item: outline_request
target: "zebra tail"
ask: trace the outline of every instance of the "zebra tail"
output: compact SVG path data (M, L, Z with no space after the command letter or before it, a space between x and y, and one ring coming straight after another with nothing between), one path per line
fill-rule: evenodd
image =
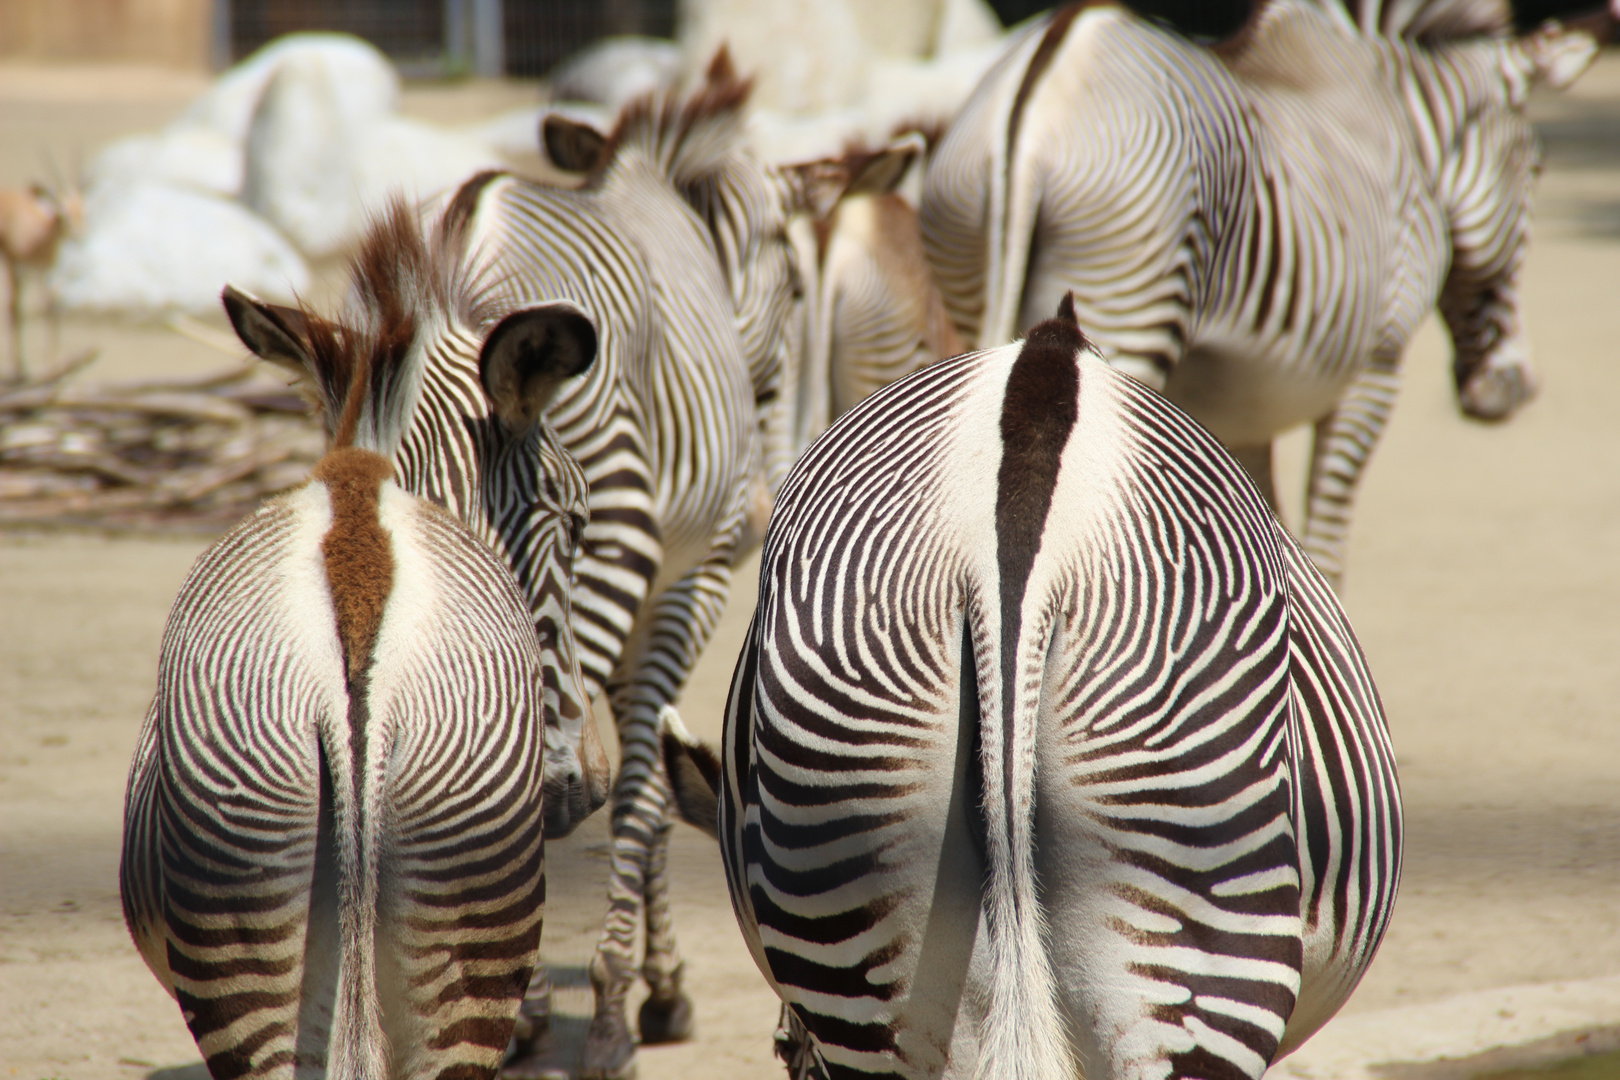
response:
M350 724L322 724L319 734L323 763L332 795L330 808L323 806L323 814L329 813L337 882L339 957L326 1075L334 1080L377 1080L388 1075L388 1050L377 983L376 953L378 946L379 853L384 770L370 762L387 760L366 744L366 683L364 673L350 683Z
M1041 1080L1079 1076L1059 1009L1056 980L1046 945L1046 926L1037 891L1034 851L1035 780L1039 699L1015 695L1010 708L1001 708L999 692L980 692L979 764L982 771L984 847L988 863L986 909L991 959L986 1017L975 1074L976 1080ZM975 635L968 632L977 685L985 690L1003 683L1002 634ZM1029 634L1020 634L1018 665L1015 686L1039 685L1044 650L1032 647Z

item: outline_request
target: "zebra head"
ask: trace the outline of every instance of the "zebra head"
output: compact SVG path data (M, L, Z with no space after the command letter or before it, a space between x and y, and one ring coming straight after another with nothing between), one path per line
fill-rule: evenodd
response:
M1539 164L1539 145L1524 108L1531 88L1539 83L1559 90L1571 84L1596 54L1593 36L1551 23L1531 34L1512 38L1474 38L1411 51L1413 77L1406 98L1415 115L1419 149L1448 226L1452 259L1438 306L1455 343L1453 373L1460 407L1465 414L1481 420L1504 420L1536 394L1537 382L1519 312L1519 282L1528 240L1530 201Z
M348 305L342 317L330 321L307 309L274 306L227 286L223 303L240 338L254 354L294 371L315 401L330 437L340 432L392 462L399 486L450 511L506 561L527 600L541 648L545 746L545 834L563 836L607 799L610 772L582 686L570 620L571 572L587 518L584 472L540 418L563 381L584 372L594 360L598 338L591 317L569 301L555 301L499 312L480 302L477 282L466 277L461 217L446 213L431 238L425 236L414 212L396 200L369 230L354 260Z
M789 317L803 290L796 256L788 235L789 220L806 208L804 188L791 173L769 167L746 149L745 112L753 80L739 77L724 46L713 57L699 84L685 95L672 90L653 91L631 101L621 111L611 131L600 130L581 117L553 111L542 120L539 145L551 165L566 173L586 174L586 186L599 183L622 151L631 147L645 154L700 219L712 241L720 268L729 289L743 351L761 398L773 397L789 346Z

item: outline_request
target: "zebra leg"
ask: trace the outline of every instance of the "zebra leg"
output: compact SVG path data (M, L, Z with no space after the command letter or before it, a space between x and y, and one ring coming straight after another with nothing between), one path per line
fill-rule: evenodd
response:
M608 917L590 970L597 1006L586 1042L581 1076L591 1079L630 1076L634 1050L624 1004L635 978L634 951L638 925L644 917L648 930L644 974L653 993L639 1015L646 1043L691 1037L690 1002L681 990L682 966L675 948L665 877L671 816L668 782L663 767L658 718L663 707L673 703L718 622L729 587L730 567L742 519L739 505L707 559L660 596L652 608L645 648L638 650L634 679L614 695L614 709L621 746L621 770L615 789L612 816L613 848Z
M543 963L537 963L525 993L514 1029L513 1042L507 1056L509 1062L533 1058L542 1058L550 1053L552 1046L550 1019L553 1005L553 987L548 970Z
M1301 546L1336 590L1341 585L1351 514L1360 477L1385 428L1399 388L1400 374L1395 358L1374 359L1357 377L1332 413L1316 422L1306 504L1306 520L1301 535Z

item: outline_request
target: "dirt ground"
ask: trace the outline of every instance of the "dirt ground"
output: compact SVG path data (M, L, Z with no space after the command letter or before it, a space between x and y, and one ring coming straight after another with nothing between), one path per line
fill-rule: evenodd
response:
M1432 322L1409 353L1405 394L1366 481L1354 532L1345 600L1380 684L1397 746L1408 815L1407 868L1391 933L1345 1015L1433 1002L1488 988L1620 975L1620 419L1620 102L1620 54L1609 53L1570 94L1533 103L1548 149L1525 301L1545 388L1541 400L1509 425L1491 429L1459 420L1451 400L1444 338ZM205 1075L176 1008L143 968L121 925L116 877L124 776L151 688L166 608L207 537L122 537L56 533L0 536L0 1080L200 1080ZM769 1053L775 1005L737 935L714 849L684 827L673 846L675 917L697 1007L698 1040L641 1054L645 1078L781 1076ZM82 73L0 66L0 185L40 176L42 151L68 163L111 136L158 126L200 88L200 80L135 69ZM552 849L544 954L557 972L568 1029L577 1033L590 1006L584 972L605 900L605 824L600 817ZM229 359L160 327L70 321L66 346L101 346L98 376L210 370ZM726 683L753 600L753 563L741 569L729 612L681 706L689 727L717 737ZM532 86L476 83L458 88L413 88L406 108L437 120L468 118L532 99ZM1300 470L1302 439L1284 446L1283 469Z

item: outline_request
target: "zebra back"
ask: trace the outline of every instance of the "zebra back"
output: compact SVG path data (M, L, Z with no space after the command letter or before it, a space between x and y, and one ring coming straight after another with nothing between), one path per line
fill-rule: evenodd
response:
M1160 397L1088 355L1069 308L1018 344L940 362L897 382L850 411L805 455L784 486L762 555L760 602L735 673L719 760L671 761L678 799L706 784L735 909L757 963L807 1033L830 1074L1035 1076L1154 1073L1255 1076L1335 1011L1367 966L1389 916L1399 869L1400 811L1386 725L1361 653L1330 590L1271 515L1239 466L1206 431ZM666 754L683 742L666 720Z

